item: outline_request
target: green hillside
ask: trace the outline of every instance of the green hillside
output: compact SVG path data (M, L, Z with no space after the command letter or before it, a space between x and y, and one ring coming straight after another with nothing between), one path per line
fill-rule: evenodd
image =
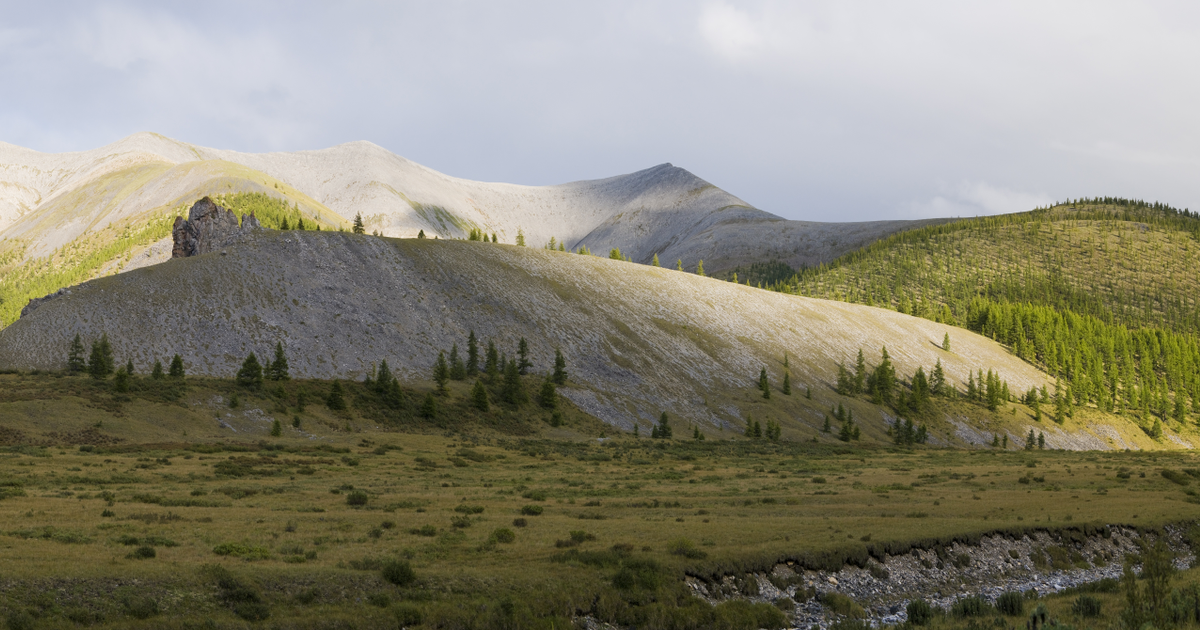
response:
M1156 431L1156 422L1188 423L1200 407L1200 221L1196 214L1159 204L1108 198L1077 201L1024 213L972 219L899 233L822 266L785 273L779 264L764 263L740 270L740 281L756 282L780 292L881 306L980 332L1008 346L1014 353L1063 380L1063 396L1039 392L1039 404L1052 403L1059 418L1077 404L1136 417L1148 431Z

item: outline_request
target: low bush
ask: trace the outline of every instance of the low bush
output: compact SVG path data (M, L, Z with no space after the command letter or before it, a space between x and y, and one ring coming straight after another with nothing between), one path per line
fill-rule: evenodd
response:
M700 549L698 549L692 541L686 538L678 538L668 543L667 548L668 553L685 557L691 559L703 559L707 557L707 553Z
M390 560L384 564L381 570L381 576L388 582L397 586L406 587L414 584L417 580L415 572L407 561L401 560Z
M397 622L401 628L420 625L423 621L423 617L421 610L411 605L399 605L392 608Z
M1024 614L1024 595L1019 592L1006 592L998 596L995 607L1001 614L1009 616L1020 616Z
M981 617L992 613L994 609L988 602L981 597L976 596L962 598L955 601L951 608L951 614L956 617L962 618L977 617Z
M1092 618L1099 617L1101 613L1102 605L1098 599L1089 595L1080 595L1075 601L1072 606L1072 613L1085 618Z
M521 508L520 511L521 514L527 516L537 516L542 514L544 510L543 506L535 505L526 505Z
M492 533L490 539L498 543L508 544L515 542L515 534L511 529L505 528L497 528Z
M866 616L865 610L860 605L847 595L835 592L829 592L820 596L820 602L831 611L839 615L856 619L860 619Z
M369 496L364 490L352 490L346 497L346 504L352 506L362 506L367 504L369 500Z
M929 603L922 599L917 599L909 602L906 608L908 620L912 625L921 626L928 625L933 618L934 614L934 609Z

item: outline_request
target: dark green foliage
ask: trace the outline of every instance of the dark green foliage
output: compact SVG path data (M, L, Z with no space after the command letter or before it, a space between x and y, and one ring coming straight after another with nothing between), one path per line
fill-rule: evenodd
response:
M1024 607L1025 599L1023 593L1010 591L1001 594L996 601L996 608L1001 614L1009 616L1022 616L1024 613Z
M761 370L759 377L758 386L764 399L769 399L770 397L771 390L765 366Z
M114 382L114 391L118 393L128 393L129 389L130 376L129 375L124 367L116 370Z
M852 388L851 393L855 395L863 393L867 377L867 371L864 356L861 347L857 354Z
M270 435L273 437L280 437L282 434L282 422L278 419L274 419L271 426Z
M765 437L770 441L778 441L781 437L781 428L780 424L776 423L769 419L763 432Z
M354 234L365 234L365 226L362 218L360 213L356 213L353 223L352 230Z
M380 570L382 578L389 583L402 587L407 587L416 583L417 577L415 572L410 564L406 561L397 559L387 561Z
M753 439L758 439L762 437L762 428L759 422L752 417L748 417L744 434L747 437Z
M412 627L421 625L423 621L423 616L420 609L410 605L406 604L393 607L393 612L398 625L402 628Z
M945 373L939 358L936 363L930 377L929 384L930 393L934 396L944 396L946 393L946 388Z
M83 356L84 352L84 348L79 334L76 334L69 348L68 359L68 371L73 374L81 373L85 368L86 364Z
M934 616L934 609L929 603L922 599L916 599L909 602L906 609L908 620L912 625L921 626L928 625Z
M495 383L499 376L503 366L500 365L498 353L495 345L493 341L489 340L486 352L484 370L486 378L490 383Z
M504 371L504 380L501 395L502 400L511 405L520 406L528 402L528 396L525 390L523 382L520 376L518 365L515 359L507 362Z
M99 341L93 342L90 356L88 362L88 370L93 379L102 380L106 378L114 372L114 363L112 349L105 332Z
M565 359L560 349L556 348L555 357L554 371L552 375L552 379L556 385L565 385L568 376L565 367Z
M122 601L123 608L128 615L137 619L144 620L156 616L161 612L157 601L151 597L141 596L129 596Z
M179 354L175 354L172 358L170 365L168 374L171 379L181 379L185 378L184 368L181 356Z
M340 381L335 379L331 386L330 391L326 399L326 404L329 409L335 411L342 411L347 409L347 405L344 396L344 392Z
M477 380L471 392L471 402L472 406L481 411L486 412L489 410L489 402L487 390L481 381Z
M263 370L257 359L255 354L251 352L244 361L236 376L237 383L241 386L253 389L260 389L263 382Z
M290 378L288 361L284 352L281 342L277 341L274 358L272 362L266 371L266 378L273 381L286 381Z
M398 410L405 408L405 395L397 379L393 377L390 379L385 391L382 394L382 400L389 409Z
M538 402L541 407L552 410L557 408L558 404L558 397L555 384L549 375L543 381L539 393Z
M419 239L425 239L427 238L423 230L424 229L420 229L418 234L417 237Z
M947 352L951 352L951 348L950 339L948 331L944 336L942 345L942 349Z
M450 370L449 375L452 380L460 381L465 380L467 372L465 364L459 356L457 344L453 343L449 359Z
M652 427L651 437L655 439L672 439L672 429L669 423L669 418L667 412L663 411L657 424Z
M438 357L433 367L432 372L433 379L437 385L437 394L443 396L449 396L449 390L447 386L450 375L444 352L439 351Z
M364 490L353 490L347 494L345 501L348 506L361 506L366 505L369 501L369 496Z
M436 399L433 393L428 393L424 399L419 409L420 416L427 419L432 419L437 416L438 408Z
M476 377L479 371L479 351L477 339L473 329L469 332L468 345L468 355L466 365L466 377Z
M790 372L785 370L781 390L784 395L790 396L792 391L790 379Z
M525 375L529 369L533 364L529 361L528 356L529 351L527 342L523 336L519 341L518 350L518 356L519 360L517 366L520 375Z
M885 346L881 352L882 358L881 362L874 370L868 380L870 392L876 404L890 406L894 404L895 385L896 385L894 369Z
M6 617L6 623L8 630L34 630L35 626L35 620L29 613L23 610L11 610Z
M896 422L892 429L893 440L897 445L904 446L910 446L917 444L925 443L928 438L928 428L923 424L918 427L909 419L903 419Z
M270 617L269 607L263 602L261 594L254 586L236 577L227 569L218 565L206 565L203 569L216 584L218 588L218 599L230 607L237 616L248 621L261 621Z
M163 367L160 361L156 359L151 373L151 380L163 380L165 377Z
M375 372L375 376L373 380L368 378L368 385L374 389L377 393L384 394L388 391L394 378L388 365L386 359L383 359Z

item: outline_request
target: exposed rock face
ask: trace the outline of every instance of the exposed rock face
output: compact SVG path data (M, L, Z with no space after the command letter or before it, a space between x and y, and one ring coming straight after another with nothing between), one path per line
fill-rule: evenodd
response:
M174 245L171 258L182 258L208 253L236 241L241 234L249 230L262 228L254 214L246 215L239 228L238 217L233 212L218 205L206 196L195 203L191 209L187 220L177 217L173 226L173 235Z
M62 288L55 292L47 295L41 298L36 298L30 299L29 303L21 310L21 318L32 312L47 301L65 295L69 295L71 292L69 288Z

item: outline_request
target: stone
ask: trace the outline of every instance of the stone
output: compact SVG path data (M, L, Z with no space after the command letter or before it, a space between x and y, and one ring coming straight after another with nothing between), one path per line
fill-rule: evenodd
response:
M186 220L177 216L172 229L173 241L172 258L181 258L205 254L235 242L242 234L252 230L261 229L261 225L253 213L245 216L239 225L237 214L218 205L206 196L195 203L190 210Z

